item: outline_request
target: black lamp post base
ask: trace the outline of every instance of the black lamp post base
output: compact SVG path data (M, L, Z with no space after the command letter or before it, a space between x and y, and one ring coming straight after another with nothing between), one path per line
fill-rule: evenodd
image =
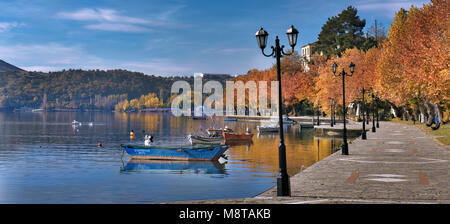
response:
M342 146L342 155L349 155L348 150L348 145L345 141Z
M291 196L290 185L290 180L288 175L287 174L285 175L279 175L279 177L277 177L277 196Z
M374 127L372 127L372 132L376 132L376 128Z
M377 123L376 126L376 128L379 128L379 123Z
M367 139L367 136L365 131L363 131L362 134L362 139L365 140Z

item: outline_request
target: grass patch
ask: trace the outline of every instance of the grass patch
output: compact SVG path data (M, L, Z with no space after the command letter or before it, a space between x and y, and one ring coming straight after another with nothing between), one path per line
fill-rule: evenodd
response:
M437 141L443 145L450 145L450 125L448 124L441 124L440 128L437 130L433 130L429 127L427 127L424 123L420 123L416 122L416 124L413 124L413 121L408 121L400 120L399 118L395 118L391 121L398 123L410 125L413 125L419 128L427 134L433 136L440 136L434 139L438 140Z

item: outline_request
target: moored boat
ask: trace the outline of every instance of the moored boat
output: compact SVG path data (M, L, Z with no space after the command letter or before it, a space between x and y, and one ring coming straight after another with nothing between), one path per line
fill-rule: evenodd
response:
M293 124L298 123L296 121L288 117L283 117L282 120L283 120L283 124Z
M151 159L174 160L218 160L223 153L228 149L228 145L204 145L196 144L198 145L172 146L151 146L137 145L121 144L125 151L130 155L132 159Z
M241 134L228 132L224 132L223 135L225 139L225 140L229 141L230 140L251 140L254 134L252 133L243 133Z
M215 145L222 144L222 143L224 139L222 136L212 137L196 135L188 135L188 140L189 140L191 144L213 144Z
M260 132L277 132L279 131L279 127L273 126L257 126L257 130Z
M224 117L224 121L237 121L237 118L235 117Z
M208 118L205 116L192 116L191 118L194 120L205 120Z
M299 123L299 127L302 129L307 128L314 128L314 124L302 123L300 125Z
M206 130L208 134L209 136L210 134L210 137L218 136L222 136L223 134L223 132L232 132L232 129L231 129L227 127L223 128L225 129L208 129Z

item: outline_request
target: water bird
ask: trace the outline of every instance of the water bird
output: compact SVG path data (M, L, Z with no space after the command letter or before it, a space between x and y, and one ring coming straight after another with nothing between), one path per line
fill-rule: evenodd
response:
M153 142L153 136L149 135L145 135L144 140L144 145L148 146L149 144Z

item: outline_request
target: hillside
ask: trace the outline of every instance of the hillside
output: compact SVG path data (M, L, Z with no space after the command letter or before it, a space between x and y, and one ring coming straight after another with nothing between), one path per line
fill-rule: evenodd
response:
M137 98L150 93L154 93L165 102L170 98L170 94L172 83L181 79L193 84L193 76L185 76L163 77L124 70L75 70L71 69L57 72L41 73L43 72L9 71L0 73L0 108L6 108L11 109L25 107L37 108L44 107L48 109L98 109L111 110L120 100ZM228 77L225 76L217 76L217 80L224 83ZM204 81L210 80L213 78L204 78Z
M18 71L23 71L23 70L2 60L0 60L0 72Z

